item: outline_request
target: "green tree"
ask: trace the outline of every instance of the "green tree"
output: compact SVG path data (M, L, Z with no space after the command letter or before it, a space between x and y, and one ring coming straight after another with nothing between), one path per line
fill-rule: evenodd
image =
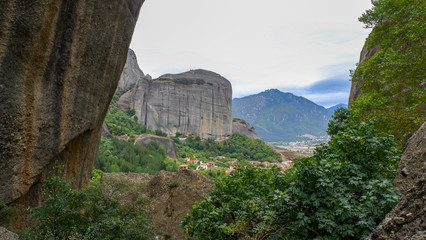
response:
M392 138L374 130L371 123L354 125L349 112L341 110L335 116L333 126L339 126L329 131L333 133L329 142L318 147L312 157L298 160L292 168L283 173L278 169L261 169L249 167L235 171L219 182L206 199L193 206L190 214L184 217L182 224L188 234L194 239L313 239L363 239L377 225L388 211L393 208L399 197L391 183L400 154Z

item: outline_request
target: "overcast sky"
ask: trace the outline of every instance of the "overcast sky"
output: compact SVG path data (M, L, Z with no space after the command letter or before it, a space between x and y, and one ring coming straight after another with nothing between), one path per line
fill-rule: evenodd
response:
M233 98L245 96L273 88L303 96L326 107L341 103L347 103L350 85L349 78L349 70L354 68L359 59L359 54L370 30L364 29L362 24L357 19L367 9L371 8L371 0L260 0L146 0L142 8L135 30L131 46L136 53L141 70L155 78L166 73L177 73L200 68L213 71L227 78L233 85Z

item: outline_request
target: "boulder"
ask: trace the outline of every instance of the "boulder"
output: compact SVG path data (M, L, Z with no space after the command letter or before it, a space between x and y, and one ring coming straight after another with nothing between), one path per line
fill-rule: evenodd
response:
M0 239L3 240L18 240L20 239L18 235L18 234L12 232L3 227L0 226Z
M426 173L425 169L426 159L426 121L420 128L409 140L400 162L394 184L398 187L403 195L397 205L373 231L367 239L372 240L403 239L417 240L426 239Z
M253 139L259 139L258 134L256 130L251 124L240 118L233 118L232 121L232 134L237 133L242 133L249 137Z
M84 1L42 0L34 1L12 0L2 0L0 4L0 68L0 196L7 204L12 202L34 206L40 202L41 182L55 164L64 164L64 176L74 179L73 188L88 182L97 153L103 122L111 99L117 86L126 58L133 31L143 0L119 0L106 2L102 0Z
M169 135L174 135L179 132L186 136L200 137L203 139L208 139L223 140L229 138L232 134L232 117L231 113L232 103L232 88L230 82L220 75L213 72L199 69L179 74L165 74L152 81L145 79L141 79L136 86L121 97L118 102L121 107L126 110L131 108L136 110L136 115L140 123L154 130L159 129Z
M177 152L176 145L174 141L168 138L149 134L142 134L135 139L135 145L138 145L142 147L146 147L149 143L149 142L153 141L165 147L166 149L166 154L170 157L176 160L177 158Z

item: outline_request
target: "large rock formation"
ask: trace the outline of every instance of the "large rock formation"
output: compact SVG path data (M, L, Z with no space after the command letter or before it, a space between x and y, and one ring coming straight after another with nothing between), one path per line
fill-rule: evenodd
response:
M136 115L140 123L145 125L151 129L160 129L169 135L173 135L179 132L186 136L199 136L203 139L213 139L220 140L228 138L232 135L232 121L231 108L232 88L229 81L216 73L204 70L193 70L179 74L166 74L152 81L145 79L141 79L134 88L123 95L118 102L123 109L127 109L132 108L136 110Z
M403 195L399 203L391 212L387 214L385 218L371 234L368 238L369 240L378 239L376 240L399 239L408 239L415 240L426 239L426 173L425 169L426 161L426 121L420 128L409 140L399 165L396 178L394 183L400 190Z
M176 145L174 141L168 138L158 136L149 134L143 134L139 136L138 136L135 141L135 145L138 145L142 147L146 147L149 143L149 142L153 141L165 147L166 149L166 154L170 157L174 159L177 159L177 152Z
M20 0L1 0L0 6L0 196L6 203L15 202L33 206L39 202L40 182L57 161L64 164L64 176L74 179L74 187L88 181L97 152L103 121L126 60L128 48L143 0L88 1L78 0L71 1L51 0L25 1Z
M356 81L352 81L351 84L350 94L349 96L348 103L349 107L350 107L353 101L361 94L361 90L362 82ZM372 49L368 49L367 46L364 45L364 46L360 54L360 56L359 63L363 62L363 61L372 56L378 51L378 47L373 47Z
M117 88L117 90L123 90L133 86L142 78L144 77L144 74L140 68L139 68L136 55L132 49L129 49L125 66L124 67Z
M251 124L240 118L233 118L232 121L232 133L242 133L249 137L253 139L259 139L258 134L256 130Z

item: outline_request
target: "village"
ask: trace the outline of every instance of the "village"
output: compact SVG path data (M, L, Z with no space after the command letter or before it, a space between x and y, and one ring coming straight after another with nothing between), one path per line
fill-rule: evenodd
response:
M209 157L210 162L204 162L197 159L192 159L188 157L183 159L184 163L179 165L179 169L188 169L192 170L201 171L217 168L225 168L225 174L228 175L236 169L249 164L261 168L270 168L274 166L281 168L283 172L293 166L294 164L293 160L288 160L279 162L257 161L240 161L235 158L229 158L222 156L215 157Z

